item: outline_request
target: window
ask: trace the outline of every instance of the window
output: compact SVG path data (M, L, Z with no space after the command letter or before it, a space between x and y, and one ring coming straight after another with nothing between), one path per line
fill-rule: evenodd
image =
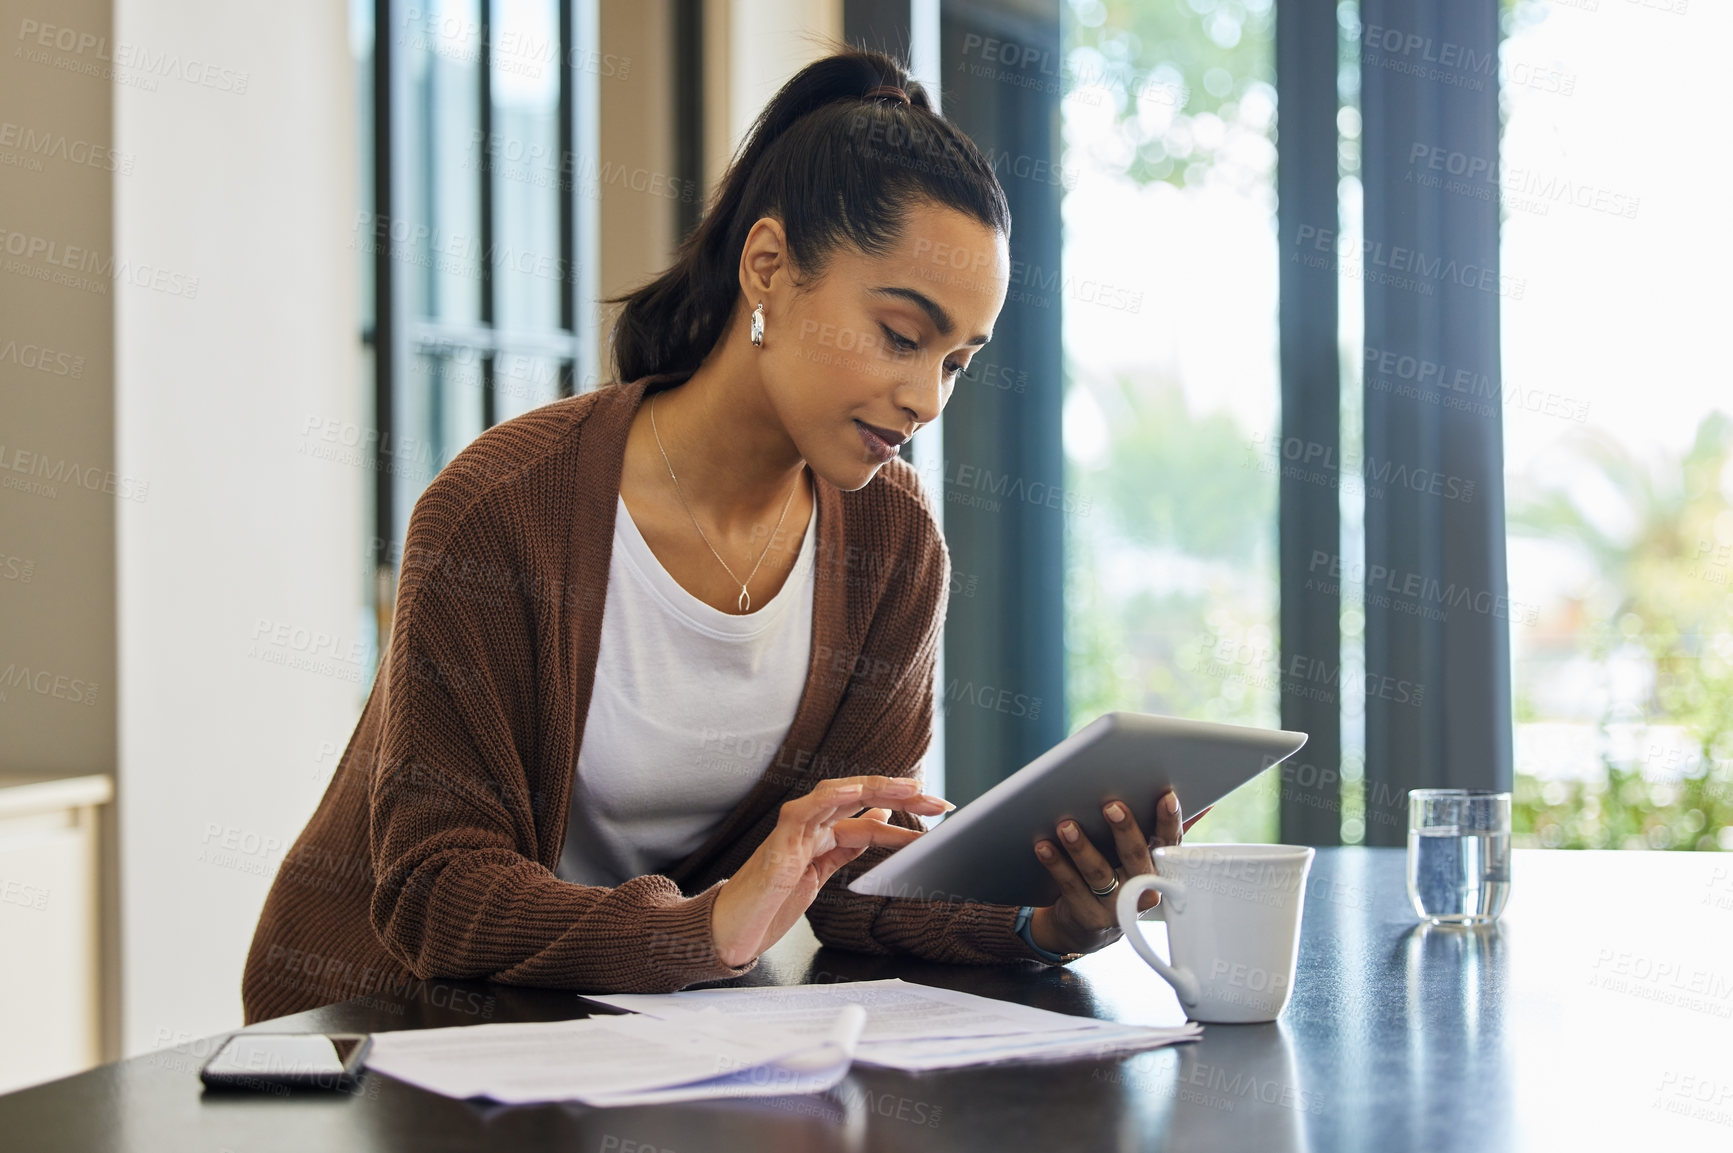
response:
M375 423L371 439L375 636L386 636L404 533L416 499L447 462L485 428L593 385L594 331L584 238L593 235L595 79L611 62L594 49L594 6L567 0L428 0L412 5L383 0L354 0L352 11L368 140L356 240L366 286L364 336L373 360Z
M1723 183L1705 159L1721 149L1684 110L1719 99L1721 51L1733 29L1725 5L1521 4L1509 9L1502 64L1506 118L1499 177L1504 261L1527 280L1524 296L1504 309L1503 345L1512 599L1525 610L1512 618L1516 735L1515 831L1518 843L1551 847L1733 849L1733 417L1721 338L1729 301L1721 271L1733 256ZM1632 94L1667 92L1661 105ZM1625 145L1640 142L1640 164Z
M1279 724L1280 668L1276 558L1277 449L1281 432L1278 352L1274 13L1269 0L1204 4L1159 0L1109 7L1094 0L1072 0L1063 11L1067 89L1062 108L1066 279L1111 290L1076 293L1066 300L1064 441L1069 483L1088 499L1089 514L1068 519L1066 618L1070 730L1109 709L1128 709L1268 727ZM1267 773L1209 813L1195 833L1206 840L1278 840L1276 773Z
M1392 382L1385 365L1473 363L1496 389L1498 315L1511 281L1498 270L1496 198L1458 196L1422 171L1420 159L1497 156L1497 0L1436 7L1378 0L1319 6L1258 0L1070 0L1064 12L1071 89L1064 107L1068 276L1138 284L1150 316L1136 325L1067 302L1065 444L1077 486L1097 493L1107 515L1068 525L1074 560L1067 610L1074 727L1104 707L1130 707L1304 730L1313 737L1303 753L1218 808L1199 831L1212 838L1401 844L1408 787L1507 786L1510 776L1510 702L1501 443L1498 420L1443 405L1436 382Z

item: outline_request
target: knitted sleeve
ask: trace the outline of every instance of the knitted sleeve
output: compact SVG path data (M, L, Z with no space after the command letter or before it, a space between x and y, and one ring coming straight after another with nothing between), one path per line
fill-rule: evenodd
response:
M420 978L489 978L505 983L605 991L670 992L696 982L739 976L757 965L726 966L715 953L709 918L721 882L688 899L667 876L642 876L613 888L578 885L560 879L538 861L535 810L560 799L544 797L532 804L534 789L559 775L537 762L537 695L538 612L512 574L528 571L512 510L479 497L462 508L437 479L417 504L409 526L396 616L389 642L387 700L377 764L370 791L370 840L376 883L370 907L371 924L387 950Z
M907 776L916 774L930 744L934 717L934 678L951 577L951 562L944 541L933 525L918 562L901 568L887 587L858 666L867 671L846 693L830 735L842 739L844 772ZM848 891L850 880L883 861L893 850L876 846L836 872L808 908L806 918L822 945L878 955L902 953L940 962L984 964L1042 959L1014 932L1018 906L928 898L867 896ZM924 832L924 823L910 813L894 812L890 822Z

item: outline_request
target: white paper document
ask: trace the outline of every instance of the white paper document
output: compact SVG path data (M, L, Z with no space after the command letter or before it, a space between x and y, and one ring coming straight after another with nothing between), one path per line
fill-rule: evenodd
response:
M862 1042L897 1040L991 1036L1072 1029L1088 1024L1089 1020L937 987L915 984L894 978L875 981L694 990L669 994L584 994L585 1000L674 1020L707 1009L809 1035L821 1033L840 1008L856 1003L868 1012Z
M717 1097L764 1096L821 1092L840 1083L852 1063L919 1071L1011 1062L1104 1058L1199 1038L1202 1028L1192 1021L1176 1027L1128 1025L1059 1013L932 986L891 979L865 982L694 990L669 994L586 995L589 1000L630 1012L562 1022L499 1024L376 1033L366 1067L437 1093L458 1098L483 1097L504 1103L571 1100L598 1106L663 1103Z
M919 1071L994 1064L1105 1058L1202 1038L1201 1026L1193 1023L1175 1029L1102 1023L1095 1027L1032 1035L899 1041L860 1046L855 1055L855 1064Z
M585 995L589 1000L673 1021L690 1020L694 1014L715 1011L742 1022L765 1023L805 1036L820 1035L841 1008L852 1003L864 1008L868 1019L853 1058L858 1064L922 1070L1004 1062L1104 1057L1200 1038L1202 1027L1191 1021L1171 1028L1127 1025L1058 1013L942 988L892 980L807 985L710 989L664 994Z
M456 1098L483 1097L504 1103L574 1100L597 1106L664 1103L705 1098L817 1093L836 1085L846 1075L866 1014L857 1006L846 1006L833 1013L825 1027L798 1034L713 1012L686 1014L676 1021L641 1015L610 1015L563 1022L497 1024L375 1033L366 1067L431 1091Z

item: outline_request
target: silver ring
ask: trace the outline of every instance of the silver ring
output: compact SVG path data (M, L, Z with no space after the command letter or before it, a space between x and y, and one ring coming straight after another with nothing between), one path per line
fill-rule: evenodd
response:
M1119 886L1120 882L1116 875L1109 885L1100 889L1091 886L1090 890L1095 896L1104 898L1113 894Z

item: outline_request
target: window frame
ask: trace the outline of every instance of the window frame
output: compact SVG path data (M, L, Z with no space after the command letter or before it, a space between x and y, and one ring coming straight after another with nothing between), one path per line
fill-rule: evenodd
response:
M480 365L481 428L498 423L496 366L503 356L537 357L557 363L557 398L566 398L599 384L600 359L595 311L596 288L597 182L588 176L584 162L599 152L598 68L587 65L600 60L598 0L556 0L557 30L551 62L558 85L556 129L561 155L557 188L559 296L557 325L538 328L500 323L492 256L496 242L495 169L489 148L481 147L475 167L480 252L479 319L467 324L414 313L405 283L413 271L388 239L390 222L409 219L409 182L426 179L428 156L416 148L409 111L417 97L399 36L410 25L410 0L353 0L371 8L371 204L367 206L373 222L371 316L364 318L362 340L372 353L371 393L374 435L369 447L372 531L368 553L381 649L388 633L403 538L422 485L402 483L402 471L413 462L397 458L409 389L427 386L412 369L418 357L471 356ZM478 15L475 104L481 141L490 141L493 130L495 9L500 0L476 0ZM386 223L387 238L379 238L379 222Z

